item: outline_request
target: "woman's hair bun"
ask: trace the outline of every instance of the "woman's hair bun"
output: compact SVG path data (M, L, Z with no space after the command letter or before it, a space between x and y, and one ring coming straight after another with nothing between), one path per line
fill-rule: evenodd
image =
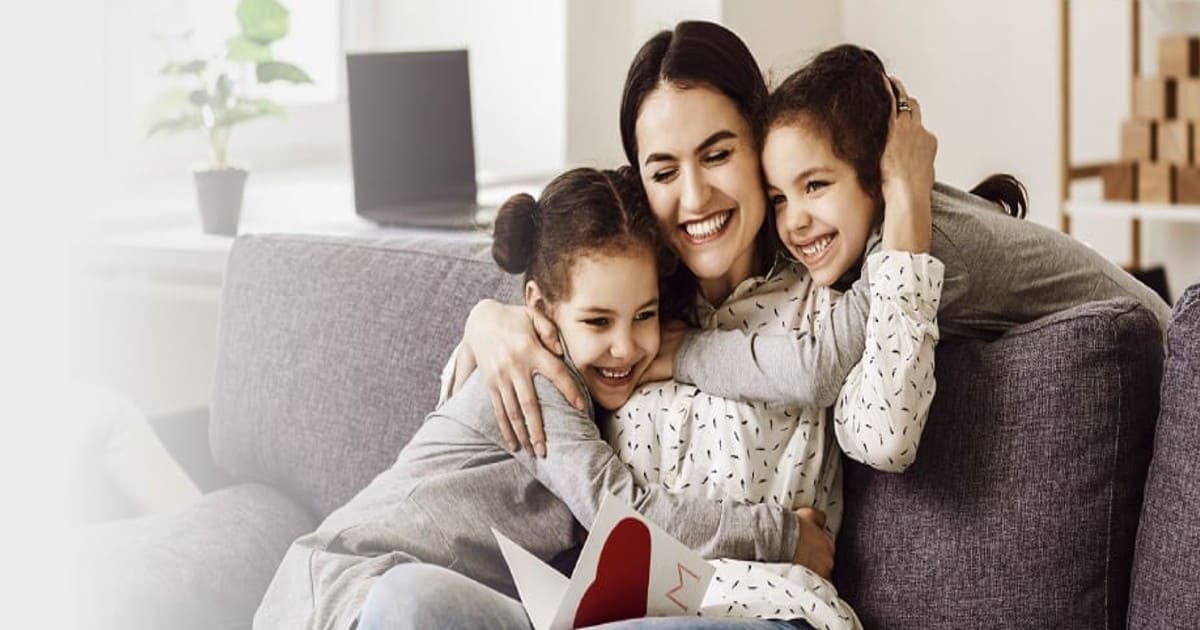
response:
M494 225L492 252L493 258L500 268L509 273L518 274L526 272L530 265L535 251L537 226L535 217L538 207L537 202L530 194L520 193L509 198L499 209Z

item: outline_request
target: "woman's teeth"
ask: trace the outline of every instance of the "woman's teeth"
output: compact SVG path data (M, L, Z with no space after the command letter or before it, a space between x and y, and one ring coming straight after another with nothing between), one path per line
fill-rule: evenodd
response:
M828 235L807 246L800 248L800 250L805 257L813 257L822 253L834 238L834 235Z
M718 232L725 226L732 214L732 211L726 211L701 221L692 222L684 224L685 231L693 239L699 240L710 237Z
M633 366L630 366L622 371L603 368L597 368L601 375L607 378L617 380L628 377L632 371Z

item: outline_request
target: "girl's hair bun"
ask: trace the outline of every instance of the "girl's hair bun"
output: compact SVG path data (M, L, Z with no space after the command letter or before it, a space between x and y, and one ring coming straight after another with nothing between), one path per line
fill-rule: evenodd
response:
M516 274L524 273L528 270L535 252L537 226L536 215L538 208L537 202L530 194L520 193L509 198L499 209L494 225L492 252L493 258L500 268L509 273Z

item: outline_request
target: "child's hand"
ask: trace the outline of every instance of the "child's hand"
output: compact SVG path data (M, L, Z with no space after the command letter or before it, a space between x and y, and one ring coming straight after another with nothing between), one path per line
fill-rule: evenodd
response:
M561 353L554 324L535 309L507 305L491 300L483 300L472 309L466 324L464 344L470 351L483 377L489 391L500 430L510 449L516 450L523 445L529 452L545 457L545 438L538 400L533 384L533 374L543 374L578 408L582 408L582 397L571 374L556 353Z
M662 324L661 331L661 338L660 347L657 355L640 379L638 384L666 380L673 378L673 362L683 336L687 329L687 325L683 322L678 320L670 320Z
M934 160L937 150L937 138L922 126L920 105L916 99L908 95L902 83L897 79L885 77L894 114L891 119L887 143L881 161L882 191L885 205L884 216L884 248L918 253L929 251L931 216L931 195L934 179Z
M804 507L795 511L798 518L799 530L798 541L792 562L806 567L827 580L831 578L835 551L833 539L824 529L825 517L824 513L816 508Z

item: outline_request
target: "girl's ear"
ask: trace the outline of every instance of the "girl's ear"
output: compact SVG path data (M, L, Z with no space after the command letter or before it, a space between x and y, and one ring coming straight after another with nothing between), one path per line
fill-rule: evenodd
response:
M526 283L525 290L525 303L527 307L535 308L544 315L549 316L549 310L543 294L535 281L531 280Z

